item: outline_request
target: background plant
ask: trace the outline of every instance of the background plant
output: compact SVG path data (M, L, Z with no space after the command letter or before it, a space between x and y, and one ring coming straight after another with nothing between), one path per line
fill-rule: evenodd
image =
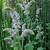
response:
M1 46L0 44L0 50L46 50L47 47L47 50L49 50L49 46L50 46L49 44L48 46L48 40L49 41L47 37L48 37L48 35L50 32L50 25L49 27L50 23L50 19L49 15L50 17L49 12L50 14L49 9L50 5L49 7L50 1L49 0L45 1L47 0L35 0L37 1L31 0L21 0L23 1L19 0L7 0L3 1L5 0L0 0L0 26L1 30L0 28L0 33L1 37L0 35L1 39L0 42ZM10 10L12 13L12 11L15 6L17 12L19 13L20 17L19 21L20 19L20 25L17 25L21 27L17 29L18 28L13 29L12 26L12 20L13 20L10 15ZM29 36L29 30L28 32L28 36L26 37L21 38L22 32L22 25L25 23L26 24L25 29L29 29L33 31L34 35L31 34L32 32L30 34ZM14 33L15 31L15 36L11 36L10 33ZM27 8L26 6L24 9L23 4L26 4ZM8 32L6 31L7 29L7 27L9 31ZM24 29L23 31L25 31ZM30 6L27 6L28 5ZM50 41L49 43L50 44Z

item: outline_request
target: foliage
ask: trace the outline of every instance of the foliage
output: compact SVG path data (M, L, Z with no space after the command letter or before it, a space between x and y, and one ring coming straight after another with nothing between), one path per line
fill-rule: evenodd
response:
M50 33L50 22L48 18L50 17L48 17L50 12L49 11L49 2L48 4L49 0L45 1L47 0L7 0L3 1L5 0L0 0L0 35L1 39L0 42L1 46L0 44L0 50L45 50L47 46L48 49L50 46L50 42L47 37L48 37L48 34L50 35L49 33ZM49 42L49 47L48 44L48 40ZM49 35L49 39L50 37Z

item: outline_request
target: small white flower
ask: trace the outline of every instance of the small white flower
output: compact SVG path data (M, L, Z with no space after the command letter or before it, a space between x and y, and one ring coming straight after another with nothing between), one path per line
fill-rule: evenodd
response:
M25 15L29 15L29 10L25 10L24 13Z
M40 12L40 10L43 8L37 8L36 13L37 16Z
M36 15L36 18L38 18L38 15Z

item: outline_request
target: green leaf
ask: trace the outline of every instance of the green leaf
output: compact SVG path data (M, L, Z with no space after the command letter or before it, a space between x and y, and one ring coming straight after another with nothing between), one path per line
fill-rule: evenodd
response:
M33 50L33 47L31 43L27 43L29 44L26 44L24 48L26 49L24 50Z
M44 50L44 48L40 47L38 48L36 49L38 50Z
M14 40L19 42L21 39L21 37L16 35L15 37L14 35Z
M0 50L1 50L1 46L0 45Z

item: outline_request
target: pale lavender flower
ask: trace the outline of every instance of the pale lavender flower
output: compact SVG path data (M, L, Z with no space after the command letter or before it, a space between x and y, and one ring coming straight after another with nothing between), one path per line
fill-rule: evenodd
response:
M25 22L22 26L22 32L26 29L26 25Z
M26 10L31 6L32 2L33 1L31 1L26 4L26 2L24 0L22 5L22 3L17 4L21 6L20 7L24 10Z
M16 20L20 19L20 16L15 10L12 15L13 15L13 19L18 19Z
M21 23L20 22L19 18L20 20L20 16L14 9L13 14L11 11L10 14L12 18L12 28L17 28L17 24Z
M24 6L25 10L26 10L31 6L32 2L31 0L30 2L29 2L25 5Z
M31 5L33 4L31 3L36 1L32 0L26 4L25 0L24 2L23 0L23 5L26 11Z
M16 20L20 19L20 15L14 10L13 12L10 12L10 17L11 15L12 19Z
M12 28L21 28L20 25L21 25L20 21L17 22L13 21L12 24Z
M6 32L10 33L11 37L12 36L16 35L16 33L13 29L9 28L6 28L2 31L8 31Z
M34 32L30 29L26 29L22 32L21 37L26 37L30 34L34 35Z

